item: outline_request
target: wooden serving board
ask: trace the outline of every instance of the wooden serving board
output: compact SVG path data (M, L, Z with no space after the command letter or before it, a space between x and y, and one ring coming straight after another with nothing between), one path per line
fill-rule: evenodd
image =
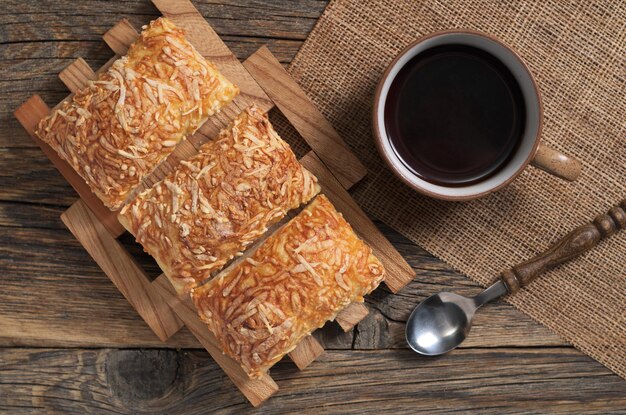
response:
M188 39L204 57L213 62L226 77L239 86L241 93L231 104L204 124L195 134L179 144L173 153L143 182L142 186L149 186L171 171L181 160L193 156L199 147L213 137L245 108L253 104L265 111L277 107L312 149L299 161L318 178L323 191L355 230L372 248L387 269L386 284L394 294L414 278L414 271L348 194L347 190L365 176L366 170L337 133L266 47L262 47L241 64L189 0L152 0L162 14L186 31ZM223 354L215 338L198 316L188 296L178 296L168 279L163 275L152 282L117 238L125 232L114 212L108 210L92 192L82 178L46 144L33 135L38 122L50 112L49 108L36 94L15 111L15 116L65 178L79 194L80 199L61 215L64 223L159 338L165 341L185 324L198 340L252 404L256 407L277 391L279 387L268 374L260 379L250 380L237 363ZM116 55L95 73L81 57L60 72L59 77L72 93L82 88L128 49L139 33L125 19L104 34L103 38ZM289 356L299 369L304 369L324 351L312 336L307 336ZM360 303L353 303L337 315L336 321L347 332L368 314L367 307Z

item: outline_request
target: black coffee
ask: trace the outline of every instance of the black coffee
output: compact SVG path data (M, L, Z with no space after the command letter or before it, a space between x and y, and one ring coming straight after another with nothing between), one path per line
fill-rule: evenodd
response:
M385 126L395 151L409 169L424 180L437 184L449 186L460 186L478 182L494 174L507 163L516 150L524 131L525 119L524 98L517 82L507 67L498 59L485 51L465 45L445 45L429 49L411 59L399 72L391 85L385 106Z

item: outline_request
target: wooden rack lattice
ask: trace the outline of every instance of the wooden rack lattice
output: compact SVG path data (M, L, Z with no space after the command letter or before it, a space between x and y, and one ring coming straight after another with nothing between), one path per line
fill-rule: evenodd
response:
M262 47L241 64L189 0L152 0L158 9L186 32L188 39L203 56L214 63L227 78L239 86L241 93L231 104L204 124L195 134L179 144L173 153L142 184L148 186L164 177L180 160L192 157L201 145L213 137L245 108L254 104L266 112L276 105L312 149L299 161L319 179L323 191L362 238L367 241L387 269L386 285L395 293L414 278L413 270L352 199L346 190L365 176L366 170L327 121L267 48ZM63 222L159 338L165 341L185 324L251 403L257 406L277 391L278 387L269 374L260 379L250 380L237 363L222 353L215 338L201 321L188 297L178 296L168 279L163 274L152 282L117 239L124 231L113 212L109 210L93 194L82 178L46 144L33 135L39 121L52 111L36 94L15 110L15 116L65 178L79 194L80 199L61 215ZM137 39L138 33L126 20L122 20L102 37L116 55L97 72L105 70ZM58 75L72 93L82 88L98 75L80 57ZM307 336L289 356L299 369L304 369L324 351L313 336ZM346 332L368 315L367 307L360 303L353 303L337 315L336 320Z

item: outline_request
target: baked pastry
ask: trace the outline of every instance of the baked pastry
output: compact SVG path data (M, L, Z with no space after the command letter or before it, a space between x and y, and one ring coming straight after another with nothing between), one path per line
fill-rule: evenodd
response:
M169 155L180 141L197 130L209 117L226 105L238 94L239 89L221 75L213 64L205 60L184 37L184 32L166 18L159 18L149 24L129 49L127 55L115 61L110 68L69 100L64 102L38 125L36 133L76 170L107 207L117 211L129 195L156 166Z
M207 283L192 291L192 298L201 318L216 337L225 353L240 363L246 373L253 378L259 377L286 354L293 350L304 337L323 325L351 302L363 302L363 296L375 289L384 278L385 270L368 245L358 238L350 226L325 196L320 195L296 217L271 236L249 257L226 270Z
M278 136L266 116L255 106L242 112L229 127L221 131L219 138L202 146L197 155L179 165L175 171L136 198L121 210L119 220L136 238L146 251L153 256L179 293L187 291L223 267L226 263L265 233L268 227L285 216L286 212L308 201L319 192L318 180L300 164L288 145Z

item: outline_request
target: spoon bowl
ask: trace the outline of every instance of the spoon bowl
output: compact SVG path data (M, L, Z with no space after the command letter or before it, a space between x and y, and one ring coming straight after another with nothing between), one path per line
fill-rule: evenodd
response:
M445 292L433 295L420 304L412 313L406 325L414 330L407 330L406 339L410 347L418 353L426 355L438 355L452 350L464 340L469 332L474 311L473 301L462 296L451 293Z
M485 303L506 293L506 288L501 282L497 282L478 296L471 298L464 297L455 293L443 292L430 296L415 308L408 319L406 329L406 340L410 347L418 353L431 356L447 353L463 342L469 333L475 311Z

